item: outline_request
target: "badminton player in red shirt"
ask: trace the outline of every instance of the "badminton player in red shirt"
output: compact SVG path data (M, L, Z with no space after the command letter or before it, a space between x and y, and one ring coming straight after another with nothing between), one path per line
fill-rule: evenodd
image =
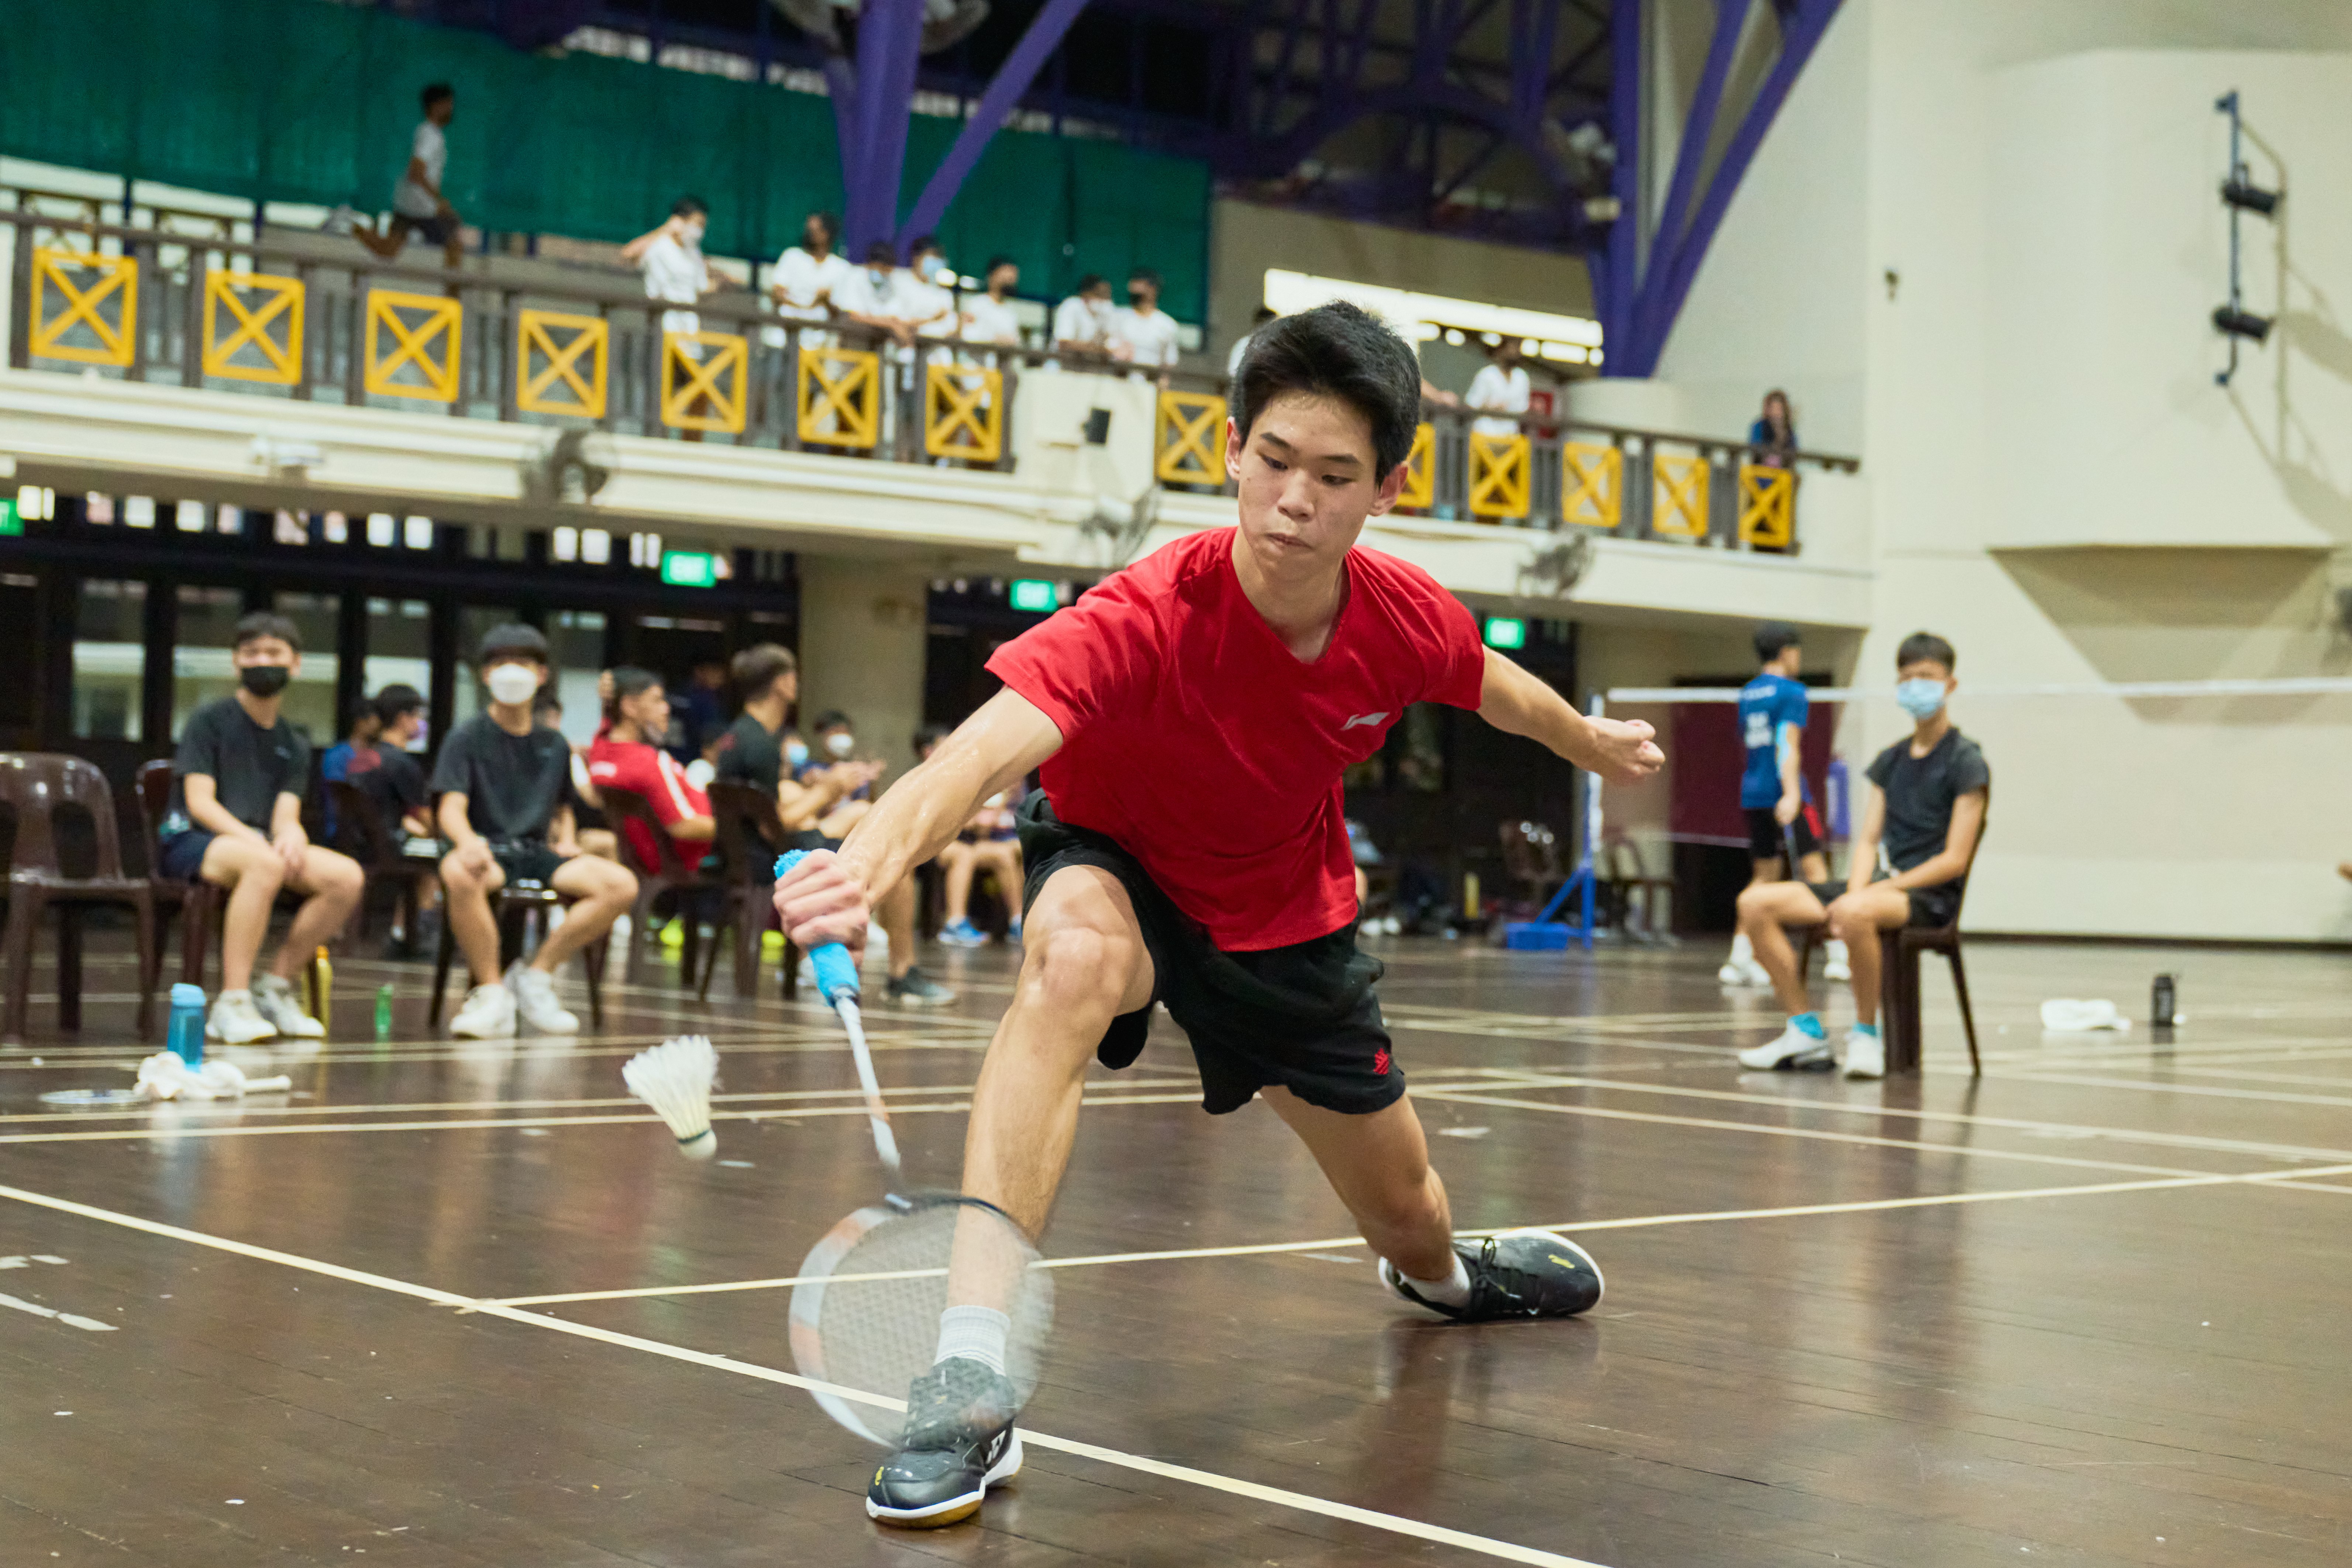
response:
M1381 1259L1381 1279L1399 1297L1456 1320L1570 1316L1600 1300L1602 1279L1583 1249L1552 1234L1520 1234L1459 1243L1372 989L1381 965L1355 950L1352 865L1342 815L1342 770L1374 752L1405 708L1425 700L1463 707L1620 784L1650 777L1664 763L1648 724L1584 718L1543 683L1483 646L1471 613L1420 569L1356 544L1364 521L1397 501L1422 403L1417 361L1402 339L1356 307L1338 303L1281 319L1256 333L1234 381L1225 461L1239 488L1239 527L1197 532L1116 574L989 660L1006 686L880 800L836 854L815 853L778 882L776 907L795 942L859 942L874 900L952 840L983 799L1043 768L1019 820L1026 873L1024 967L979 1075L961 1187L1039 1234L1066 1163L1089 1058L1123 1068L1141 1052L1155 1000L1188 1035L1212 1115L1262 1099L1301 1136ZM962 1518L1020 1461L1002 1377L1006 1321L982 1306L951 1306L943 1316L937 1364L911 1390L905 1447L877 1470L867 1512L887 1522L922 1526Z

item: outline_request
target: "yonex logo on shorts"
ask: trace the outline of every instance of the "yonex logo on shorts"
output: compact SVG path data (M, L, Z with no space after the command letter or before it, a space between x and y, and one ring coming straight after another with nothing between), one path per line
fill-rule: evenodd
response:
M1343 731L1360 726L1373 726L1385 720L1390 715L1384 710L1353 716L1348 719L1343 725Z

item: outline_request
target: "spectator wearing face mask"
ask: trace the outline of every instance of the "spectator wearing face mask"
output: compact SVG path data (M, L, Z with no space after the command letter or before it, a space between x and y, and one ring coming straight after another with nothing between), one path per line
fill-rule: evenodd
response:
M960 319L952 289L940 280L943 275L953 280L940 243L933 236L922 236L912 244L909 265L893 275L892 313L910 326L918 337L943 338L955 336Z
M1022 343L1022 329L1010 301L1019 280L1019 266L1009 257L1000 255L991 258L983 274L984 292L966 295L961 303L961 334L967 342L1016 345Z
M708 224L708 208L699 198L689 195L678 199L669 217L660 226L629 242L623 249L624 258L641 266L647 298L675 306L692 306L717 288L700 247ZM699 315L692 309L672 309L661 313L660 329L666 336L691 337L700 331ZM686 412L692 417L708 417L711 412L708 394L698 393ZM677 344L681 357L698 363L703 356L703 344L687 340ZM685 432L688 439L700 439L700 430Z
M837 710L820 714L814 728L814 752L800 777L806 784L826 777L839 782L842 798L819 825L820 831L832 837L845 837L871 806L875 787L887 769L881 761L857 759L854 728L848 716Z
M1098 275L1089 273L1079 279L1073 293L1057 306L1052 320L1052 347L1056 353L1082 356L1108 357L1108 335L1113 310L1109 281Z
M911 346L915 337L912 325L898 316L895 255L888 241L877 240L869 246L863 266L850 271L831 289L831 302L837 315L858 325L887 335L902 346Z
M1129 305L1112 312L1106 337L1112 358L1147 369L1167 370L1176 365L1179 357L1178 323L1157 306L1161 286L1159 275L1149 268L1136 268L1128 281Z
M831 333L814 330L828 322L832 292L855 268L836 249L841 221L830 212L815 211L805 218L801 243L782 252L772 274L768 291L780 318L798 325L800 346L812 349L832 346L835 341Z

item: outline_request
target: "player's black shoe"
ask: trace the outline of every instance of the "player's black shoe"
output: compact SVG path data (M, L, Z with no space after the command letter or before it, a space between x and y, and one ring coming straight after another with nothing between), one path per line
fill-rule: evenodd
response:
M1553 1233L1527 1232L1485 1237L1475 1243L1457 1242L1455 1247L1470 1278L1470 1300L1465 1307L1455 1307L1424 1298L1385 1258L1381 1265L1381 1279L1399 1297L1457 1321L1469 1321L1567 1317L1587 1311L1601 1300L1605 1284L1597 1265L1579 1245Z
M933 1528L957 1522L978 1511L988 1487L1014 1476L1022 1466L1022 1447L1013 1422L1018 1411L1018 1395L1008 1379L977 1361L954 1356L917 1378L909 1390L907 1423L900 1450L878 1466L869 1487L866 1508L870 1518L902 1528Z

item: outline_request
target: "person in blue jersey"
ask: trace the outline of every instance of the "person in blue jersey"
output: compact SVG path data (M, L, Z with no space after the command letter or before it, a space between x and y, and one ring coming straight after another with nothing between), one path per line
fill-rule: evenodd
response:
M1800 752L1810 701L1801 680L1801 647L1798 628L1785 622L1767 622L1757 627L1753 640L1762 669L1742 690L1736 713L1745 754L1739 795L1753 861L1750 887L1781 880L1792 871L1785 862L1791 843L1798 859L1792 873L1809 884L1827 878L1822 820L1801 775ZM1737 933L1732 952L1717 976L1726 984L1766 986L1771 979L1756 959L1748 931ZM1825 974L1832 982L1851 978L1849 955L1843 941L1828 942Z

